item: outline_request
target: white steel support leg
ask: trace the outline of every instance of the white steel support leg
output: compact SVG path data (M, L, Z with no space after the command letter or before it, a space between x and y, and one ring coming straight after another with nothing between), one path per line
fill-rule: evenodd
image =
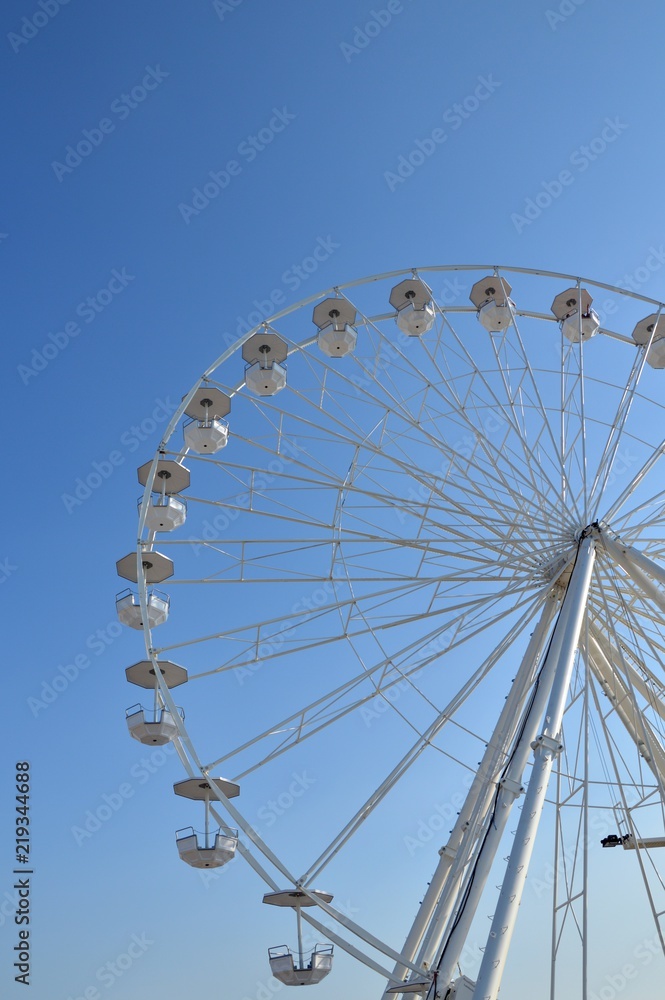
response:
M440 983L445 984L452 980L456 966L467 939L477 908L479 904L514 803L523 791L522 784L523 774L532 751L532 744L538 734L546 707L551 694L555 673L553 665L559 662L565 630L561 623L565 621L563 607L551 640L532 703L528 708L526 718L517 720L521 735L511 757L509 765L498 786L494 785L489 791L496 798L489 824L487 824L482 845L474 864L472 874L461 908L451 914L451 920L454 925L436 962Z
M655 584L654 579L665 584L665 571L657 564L632 547L624 544L619 540L615 541L603 534L603 542L609 554L628 574L648 598L654 601L661 609L665 611L665 593Z
M619 665L622 675L626 678L629 687L635 689L652 709L665 721L665 688L661 680L652 673L644 664L640 664L641 670L637 670L626 656L622 658L620 653L594 625L590 629L590 635L602 651L605 659L615 666Z
M496 792L496 784L521 721L526 699L540 667L542 655L550 628L560 602L559 596L553 592L548 596L539 621L532 635L495 728L446 846L442 849L440 862L423 904L431 894L437 909L422 914L430 922L416 964L431 966L441 946L447 922L458 897L458 891L476 843L482 821ZM464 945L463 941L453 963L454 968Z
M474 814L481 808L481 818L486 810L485 799L493 793L497 776L505 762L507 752L514 737L528 692L538 671L544 646L559 603L559 597L552 592L546 599L541 616L532 635L494 731L446 846L439 851L440 859L403 947L402 954L407 961L413 962L417 950L423 940L420 956L415 964L423 967L423 960L431 964L427 957L432 949L436 952L440 944L442 929L454 902L447 880L459 869L460 877L468 861L469 849L461 850L462 843L475 825ZM398 963L393 971L394 979L399 980L408 972L407 967ZM451 904L446 905L442 893L444 885ZM430 946L427 942L433 937L434 943ZM384 993L386 1000L392 995ZM395 984L389 983L386 990ZM434 925L430 923L434 914Z
M552 677L552 686L542 731L534 743L533 767L522 810L474 993L474 1000L496 1000L500 986L523 892L554 759L561 750L560 731L588 596L596 548L595 538L590 533L582 538L562 609L555 631L557 653L553 655L555 644L554 640L543 669Z
M665 752L657 734L636 705L628 687L607 657L600 645L592 634L589 643L589 665L615 710L618 716L637 747L640 754L653 773L661 788L665 790Z

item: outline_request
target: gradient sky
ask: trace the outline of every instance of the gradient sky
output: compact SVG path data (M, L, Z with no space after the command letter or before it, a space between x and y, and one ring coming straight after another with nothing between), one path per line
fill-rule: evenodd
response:
M343 281L396 268L432 264L482 262L567 271L663 297L665 254L659 41L665 27L665 11L652 0L493 4L455 0L346 0L273 3L268 0L150 0L84 4L79 0L5 0L1 16L4 147L0 244L5 403L4 528L0 550L7 722L3 725L0 790L7 807L0 842L0 897L11 893L13 765L16 760L32 761L35 869L33 999L81 998L90 986L114 1000L198 995L226 1000L268 1000L265 945L293 935L255 904L263 888L236 865L210 887L175 858L171 833L189 820L172 804L169 785L183 774L173 752L151 757L126 735L123 710L136 698L124 682L124 667L139 658L137 639L115 625L116 559L131 549L135 535L136 466L151 457L172 408L203 370L257 316ZM417 777L404 836L435 815L442 796L423 773ZM0 992L10 1000L26 995L10 972L15 925L5 916L0 927ZM318 988L317 997L365 998L367 984L346 966ZM78 842L73 829L124 785L130 792L94 836ZM390 880L427 879L433 863L405 850L403 872L387 871L378 895L391 905ZM126 952L134 934L145 945L129 969L102 982L96 971ZM656 963L645 963L638 983L624 989L625 1000L646 996ZM627 926L623 961L628 962L645 935ZM104 482L77 499L76 483L97 470ZM71 679L46 705L44 692L69 669ZM406 158L417 147L427 154L421 166L409 169ZM301 266L316 251L317 271Z

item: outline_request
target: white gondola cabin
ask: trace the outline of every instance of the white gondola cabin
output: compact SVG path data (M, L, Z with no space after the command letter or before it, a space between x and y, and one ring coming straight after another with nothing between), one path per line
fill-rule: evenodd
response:
M339 358L347 355L355 349L357 342L357 332L354 326L356 319L356 310L348 300L341 297L325 299L315 307L313 313L313 321L319 330L317 341L320 350L327 356L333 358Z
M333 945L317 945L309 955L298 955L296 959L286 945L274 947L269 949L269 961L272 974L278 981L288 986L315 985L321 982L331 971L333 958Z
M513 320L515 304L510 298L511 286L505 279L496 275L488 275L473 285L469 297L478 310L477 315L478 320L489 333L499 332L509 327Z
M600 321L598 316L591 306L593 300L589 292L583 288L572 287L557 295L552 303L551 310L559 322L564 336L572 343L578 343L591 339L600 330Z
M292 952L285 944L269 949L269 962L273 976L284 985L294 986L303 985L315 985L322 981L331 971L333 958L333 946L318 944L311 953L305 953L303 949L301 908L316 906L316 897L329 904L333 898L331 894L318 890L311 890L311 894L297 888L266 893L263 898L263 902L269 905L292 908L296 911L298 944L297 952Z
M176 832L176 842L180 858L192 867L201 868L215 868L223 866L234 858L238 843L238 831L221 827L211 829L211 796L213 783L227 798L237 797L240 792L239 786L235 783L222 778L211 778L197 777L177 782L173 785L175 794L194 800L204 802L205 829L201 835L191 827Z
M392 288L389 299L390 303L397 311L396 322L399 329L408 336L413 337L420 336L427 332L433 327L435 319L435 311L431 292L420 279L415 278L402 281Z
M257 396L271 396L282 390L287 384L287 377L286 368L280 363L286 360L288 351L286 343L277 335L266 331L256 334L248 339L242 347L242 356L248 363L245 373L245 380L247 388Z
M652 367L658 369L665 368L665 313L654 313L637 323L632 335L633 339L638 346L648 347L646 361Z
M191 826L176 832L176 843L180 858L192 867L201 869L221 867L234 859L238 843L238 837L237 830L233 830L221 828L203 833L196 832Z
M143 628L143 618L139 596L129 588L116 596L116 609L119 621L131 628L138 630ZM151 629L163 624L168 618L170 606L170 599L168 595L156 590L152 590L147 593L147 606L148 624Z
M150 499L146 505L145 527L150 531L169 532L183 525L187 515L187 505L185 499L175 496L158 496ZM143 497L138 499L139 515L142 511Z
M144 709L143 705L138 704L126 709L126 719L130 736L140 742L147 745L158 746L164 745L170 742L178 735L178 722L167 708ZM182 709L177 709L183 719L185 714Z
M213 454L225 447L228 441L229 429L228 424L224 418L230 412L231 404L230 397L217 388L209 386L201 386L196 391L185 408L185 414L192 419L184 428L184 439L188 448L199 454Z

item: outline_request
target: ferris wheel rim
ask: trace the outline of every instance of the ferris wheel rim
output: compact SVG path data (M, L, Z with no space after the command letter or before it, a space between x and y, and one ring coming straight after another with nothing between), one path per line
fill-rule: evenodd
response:
M379 274L333 286L329 289L306 298L258 324L241 337L223 353L194 385L174 414L165 432L155 457L146 483L139 527L139 539L143 537L145 525L145 510L150 497L160 454L166 452L166 447L188 404L194 394L203 384L211 381L210 377L220 365L235 353L252 335L284 317L296 312L306 306L323 298L330 292L340 293L344 290L386 279L397 278L407 275L421 275L427 273L486 270L548 277L587 283L596 288L600 288L639 300L662 309L662 304L657 301L635 293L596 281L556 272L549 272L532 269L488 266L484 265L441 265L414 269L405 269ZM144 621L148 621L146 600L147 587L142 570L140 555L144 551L140 540L137 552L137 569ZM144 631L147 653L156 669L159 652L153 644L149 626ZM473 313L476 308L468 307L458 307L449 311ZM209 767L196 758L202 775L209 773ZM414 972L422 973L423 969L407 962L408 967ZM310 346L314 339L310 337L297 346L303 347ZM187 449L168 453L175 455L179 461ZM162 680L158 670L156 670L157 682L168 691ZM395 313L390 313L374 318L379 319L391 319ZM183 724L186 743L189 743L190 752L193 747ZM299 880L290 873L290 877L294 879L294 884L300 884ZM542 314L537 319L553 319ZM631 343L630 338L614 335ZM230 805L227 800L223 800L224 807ZM275 885L268 880L267 883L274 889ZM338 494L338 503L342 495L340 490ZM395 953L391 953L387 957L395 957ZM240 382L236 390L243 386ZM520 315L518 309L515 314ZM172 646L164 649L176 648Z

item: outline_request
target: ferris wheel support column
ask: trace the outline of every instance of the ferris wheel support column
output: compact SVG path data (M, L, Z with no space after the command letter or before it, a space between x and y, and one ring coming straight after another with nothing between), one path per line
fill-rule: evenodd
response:
M482 843L474 860L465 873L466 884L462 885L461 904L457 898L457 911L451 906L448 912L448 925L443 932L439 932L438 955L430 951L426 957L419 955L419 960L434 964L439 974L439 981L444 984L451 981L465 945L514 804L524 791L522 785L523 775L542 721L553 687L553 665L559 662L563 641L563 607L552 636L531 703L517 720L515 729L520 734L500 781L491 785L487 792L495 799L491 814L486 818L481 832Z
M407 961L414 962L417 949L422 945L420 955L415 964L422 967L424 961L431 965L429 954L432 949L436 951L441 934L436 931L444 924L454 899L449 886L451 879L455 879L458 872L462 873L468 861L468 851L461 851L467 834L475 825L474 819L490 784L490 795L494 789L493 781L502 765L518 725L525 699L537 673L544 646L559 603L559 597L552 591L546 598L540 618L533 632L496 726L447 843L439 852L439 861L401 952ZM393 978L399 980L408 972L407 966L398 963L393 970ZM429 942L433 935L435 943L430 947ZM385 991L383 997L388 1000L390 995ZM391 980L386 990L394 985ZM450 905L445 904L450 897Z
M617 715L637 747L640 754L654 775L661 788L665 789L665 752L657 734L635 704L628 686L623 678L619 675L592 633L589 644L589 664L594 675L612 704Z
M534 742L533 766L505 875L491 927L474 994L474 1000L496 1000L500 986L523 892L554 760L561 751L560 734L563 716L585 612L596 551L595 535L588 528L580 542L578 553L555 632L561 633L558 655L547 659L543 668L554 676L542 732Z
M440 853L441 858L402 953L408 956L410 948L422 943L416 965L432 964L433 955L439 950L445 927L457 895L457 890L470 859L478 832L478 824L484 816L496 789L497 776L506 761L506 756L520 724L526 698L537 674L547 637L560 601L557 591L552 591L546 599L541 616L529 642L494 731L490 739L477 772L447 843Z
M665 611L665 594L654 582L654 580L665 584L665 571L656 563L631 546L624 544L620 539L613 540L604 533L603 542L608 552L629 575L642 591Z

